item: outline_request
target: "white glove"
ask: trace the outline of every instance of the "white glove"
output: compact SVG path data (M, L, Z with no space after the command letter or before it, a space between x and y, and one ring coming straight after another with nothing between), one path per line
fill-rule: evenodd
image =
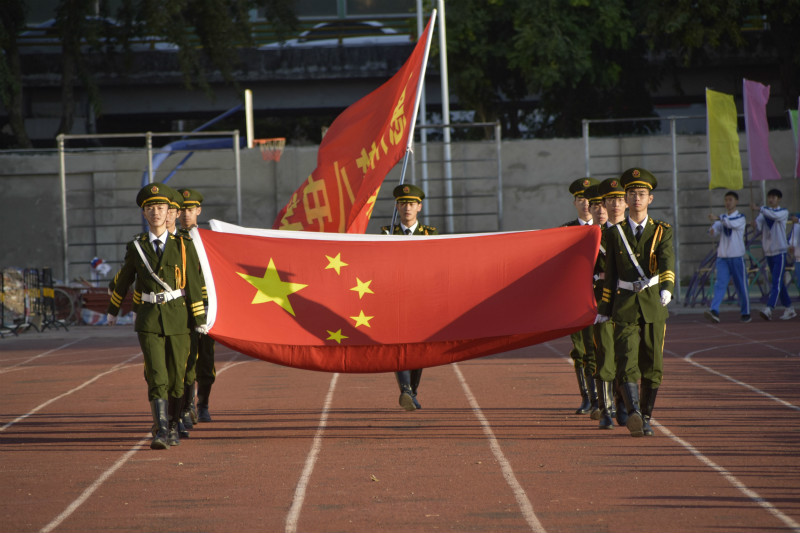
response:
M605 315L598 314L595 319L594 324L601 324L608 321L610 317Z
M666 306L670 303L672 296L670 292L666 290L662 290L660 293L660 298L661 304L662 306Z
M208 333L208 326L206 325L195 326L195 331L200 334L207 335Z
M117 316L109 313L108 315L107 313L107 324L110 326L114 326L117 322Z

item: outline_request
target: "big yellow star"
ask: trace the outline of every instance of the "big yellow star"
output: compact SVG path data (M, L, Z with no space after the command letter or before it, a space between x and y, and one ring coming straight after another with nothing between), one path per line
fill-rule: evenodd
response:
M340 272L342 266L349 266L341 260L340 253L335 256L336 257L324 256L328 259L329 263L324 269L334 269L339 276Z
M260 278L237 272L238 274L258 290L251 303L256 304L268 302L274 302L293 316L295 315L288 296L306 287L306 284L285 282L281 280L271 257L265 275Z
M350 338L344 335L343 336L341 329L340 329L335 332L329 331L331 330L326 330L329 335L329 337L325 340L335 340L339 345L343 339L347 339Z
M355 291L359 293L359 299L361 299L365 293L374 294L374 293L369 287L371 283L371 280L363 282L357 277L357 286L350 289L351 291Z
M359 314L360 315L349 317L355 321L354 327L358 327L364 325L371 328L369 321L375 317L373 316L365 316L365 315L362 309Z

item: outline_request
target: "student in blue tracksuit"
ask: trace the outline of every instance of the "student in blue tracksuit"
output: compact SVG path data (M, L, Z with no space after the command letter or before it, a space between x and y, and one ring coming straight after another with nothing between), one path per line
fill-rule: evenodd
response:
M771 189L767 194L767 205L759 208L753 204L753 209L759 213L754 222L756 232L762 235L762 244L763 252L771 273L771 288L767 305L760 313L765 320L772 320L772 311L779 301L786 308L780 320L788 320L796 316L796 312L792 306L788 291L783 279L786 265L788 244L786 234L786 226L788 218L788 210L779 206L782 196L781 190Z
M713 223L708 233L715 237L719 237L716 262L716 278L711 306L709 310L705 312L705 317L715 323L720 323L719 307L726 294L728 285L732 277L736 289L739 301L741 314L741 322L751 322L747 277L744 258L745 252L744 236L746 225L746 217L737 210L738 194L729 190L725 195L724 199L726 214L719 215L709 214L709 218Z

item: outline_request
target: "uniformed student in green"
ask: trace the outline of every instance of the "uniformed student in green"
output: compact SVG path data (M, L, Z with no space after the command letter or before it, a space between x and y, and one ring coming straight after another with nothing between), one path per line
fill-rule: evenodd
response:
M166 218L172 192L168 185L153 183L141 188L136 199L147 222L149 231L138 235L128 244L122 268L116 277L107 313L108 323L114 325L121 303L132 283L141 295L135 326L143 353L150 405L156 429L150 448L163 449L179 444L178 422L181 414L184 391L184 373L190 345L189 333L191 327L206 332L206 321L202 298L202 282L199 275L199 262L191 238L182 234L172 235L166 229Z
M594 377L600 407L599 420L599 429L614 429L614 417L621 426L627 423L627 412L621 396L616 393L616 371L617 367L614 346L614 323L610 320L593 326L595 355L597 367ZM626 206L625 201L625 192L618 178L608 178L595 187L590 187L587 191L594 223L601 227L601 242L595 267L594 282L595 296L598 303L602 300L607 257L606 252L606 234L616 224L624 219Z
M216 375L214 358L215 348L215 341L207 335L191 332L191 347L185 382L185 389L183 423L202 422L212 422L209 410L209 401L211 389ZM188 189L178 189L182 199L182 209L180 215L180 224L183 231L187 232L198 225L198 218L202 211L203 196L199 191ZM202 291L203 299L206 306L208 301L206 285L203 281ZM197 393L195 398L194 387L195 380L197 384Z
M582 401L575 414L589 414L595 418L599 412L598 398L593 376L596 366L593 342L593 326L588 326L570 336L573 346L569 356L572 358ZM592 224L592 217L589 208L589 201L585 194L586 189L599 183L595 178L585 177L574 180L568 188L573 197L573 204L577 213L577 218L561 225L562 227Z
M393 190L399 222L393 229L388 226L384 226L380 229L383 234L406 235L418 236L423 235L438 235L436 227L421 224L417 218L422 208L422 202L425 196L423 190L412 184L400 184ZM421 408L417 395L423 369L412 369L400 371L395 373L400 392L399 403L406 411L413 411Z
M601 323L611 318L615 325L615 353L618 364L618 376L628 411L627 427L633 437L654 435L649 423L663 374L663 350L668 313L667 306L671 300L675 282L674 267L673 231L669 224L649 217L648 208L653 200L652 191L658 186L654 174L642 168L630 168L623 173L620 180L625 190L629 216L606 233L607 252L606 277L596 322ZM638 384L641 378L641 396Z

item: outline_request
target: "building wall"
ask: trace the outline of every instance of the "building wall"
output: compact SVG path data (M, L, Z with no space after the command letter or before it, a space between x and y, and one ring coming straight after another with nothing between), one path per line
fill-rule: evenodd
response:
M497 175L454 187L454 192L465 198L455 202L455 232L540 229L558 226L576 215L566 186L586 171L583 139L505 140L502 144L502 228L495 217L474 214L496 210ZM118 151L68 152L66 156L69 242L97 242L96 246L70 247L70 278L92 278L89 263L95 255L117 266L125 249L122 244L141 230L141 217L134 201L147 165L144 149ZM0 251L0 267L52 267L55 279L63 280L61 203L58 156L57 152L0 152L0 223L4 229ZM724 190L708 191L704 136L682 136L678 138L678 187L681 276L684 282L714 245L706 234L709 212L722 213ZM241 158L242 226L270 228L280 208L316 166L317 146L287 147L279 162L263 161L258 150L243 150ZM634 165L651 169L660 180L651 209L652 216L674 224L671 143L669 136L593 139L591 146L591 175L601 178L617 174ZM233 153L225 151L196 152L168 183L176 187L190 187L202 190L206 198L201 218L203 223L214 217L235 224L238 218ZM393 206L390 190L400 181L400 163L386 177L367 232L374 233L391 221ZM794 166L794 141L791 131L774 131L770 138L773 157L780 172L787 177ZM491 159L495 151L494 142L459 142L452 146L454 159ZM442 163L431 163L428 170L433 190L423 206L423 215L445 212L436 181L442 174ZM788 177L765 186L783 189L783 205L796 213L800 208L797 180ZM750 202L762 203L760 183L750 183L744 153L745 189L740 192L740 209L751 219ZM459 178L476 171L476 163L454 163L453 176ZM173 155L157 172L156 181L162 181L182 157ZM430 143L428 158L437 161L442 145ZM444 229L440 218L428 221ZM414 175L418 183L422 172L416 167Z

